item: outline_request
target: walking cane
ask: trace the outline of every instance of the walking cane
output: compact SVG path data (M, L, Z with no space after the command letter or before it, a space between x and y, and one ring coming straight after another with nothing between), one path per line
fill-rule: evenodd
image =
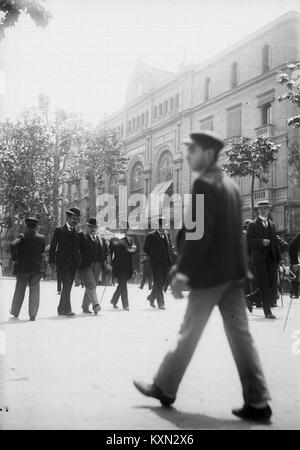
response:
M290 297L290 300L288 309L285 322L283 329L283 331L285 330L287 323L291 307L292 303L292 297Z
M107 287L107 285L105 285L102 293L101 296L99 303L100 307L101 306L104 295Z

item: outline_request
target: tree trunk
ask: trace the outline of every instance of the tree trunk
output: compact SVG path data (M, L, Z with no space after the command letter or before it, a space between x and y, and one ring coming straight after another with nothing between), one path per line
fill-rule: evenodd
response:
M252 221L254 218L254 192L255 176L253 172L251 182L251 209Z
M89 173L88 180L89 201L89 213L90 217L96 217L96 186L95 177L93 173Z

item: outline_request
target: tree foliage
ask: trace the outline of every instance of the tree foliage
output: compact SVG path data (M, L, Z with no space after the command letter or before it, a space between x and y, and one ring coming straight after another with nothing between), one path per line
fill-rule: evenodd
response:
M8 229L18 230L23 218L29 214L36 214L40 218L42 229L47 235L51 233L57 223L60 209L69 200L63 197L63 184L78 184L82 178L88 179L95 191L95 185L102 186L105 174L116 174L125 171L127 160L123 145L120 141L116 132L103 130L91 127L74 114L63 111L57 111L49 117L49 104L47 99L47 108L41 107L46 104L39 98L40 110L26 111L20 121L7 121L0 124L0 204L4 207Z
M277 158L279 146L265 138L261 137L254 140L247 137L242 137L230 144L230 148L226 151L227 160L223 167L226 172L231 176L245 177L249 176L251 180L251 198L252 218L254 215L254 184L256 178L265 183L269 182L267 177L270 166Z
M289 73L284 72L280 72L277 76L277 82L281 84L286 86L287 92L277 98L279 102L288 101L300 108L300 77L296 78L295 76L298 71L300 71L300 63L295 64L288 64ZM287 121L288 126L295 128L300 128L300 115L296 115L296 116L288 118Z
M45 8L41 3L41 1L35 0L0 0L0 41L4 38L5 34L5 29L10 27L14 27L18 21L21 14L22 13L28 14L36 24L41 27L45 27L48 23L51 15Z

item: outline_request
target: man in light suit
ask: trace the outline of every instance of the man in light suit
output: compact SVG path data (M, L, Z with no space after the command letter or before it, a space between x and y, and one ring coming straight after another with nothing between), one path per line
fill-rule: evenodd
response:
M272 414L268 401L270 397L258 355L249 330L244 295L244 279L246 275L246 267L244 241L242 231L242 202L237 186L216 163L220 151L225 143L212 132L200 131L191 134L191 138L188 142L188 150L187 157L192 170L198 172L198 176L193 185L192 195L190 208L193 220L197 217L195 209L197 204L197 195L204 195L204 233L202 237L191 239L196 229L186 230L185 239L181 246L178 263L171 285L175 298L181 298L183 288L187 283L190 288L188 305L175 347L167 353L155 375L152 383L134 382L137 389L144 395L158 399L163 405L168 406L175 401L178 388L196 348L198 342L213 310L217 305L222 316L226 334L239 374L243 390L244 404L243 408L232 410L233 414L243 419L265 422L269 420Z

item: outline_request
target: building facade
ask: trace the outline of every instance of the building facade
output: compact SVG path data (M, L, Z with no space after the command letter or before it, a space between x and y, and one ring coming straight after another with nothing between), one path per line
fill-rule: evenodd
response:
M190 192L192 175L185 159L183 139L193 129L207 129L215 131L227 140L242 136L253 138L264 135L280 146L278 158L271 166L267 185L256 180L254 200L269 199L273 205L273 215L279 231L288 236L300 231L300 175L299 158L291 158L291 151L299 152L299 131L288 128L285 121L288 117L298 114L296 107L287 102L278 103L277 98L284 90L276 81L276 74L287 67L287 63L300 62L300 14L291 11L204 63L182 67L176 74L151 68L141 62L137 65L128 87L125 106L100 122L103 127L117 129L126 146L129 162L127 174L119 177L114 176L107 180L105 191L117 194L119 184L128 186L128 194L141 193L148 195L160 184L169 193L185 194ZM251 217L250 200L250 180L246 178L236 179L242 193L244 218ZM89 209L88 190L86 186L86 196L77 198L77 204ZM224 152L220 159L221 165L225 160ZM79 195L75 192L73 200Z

